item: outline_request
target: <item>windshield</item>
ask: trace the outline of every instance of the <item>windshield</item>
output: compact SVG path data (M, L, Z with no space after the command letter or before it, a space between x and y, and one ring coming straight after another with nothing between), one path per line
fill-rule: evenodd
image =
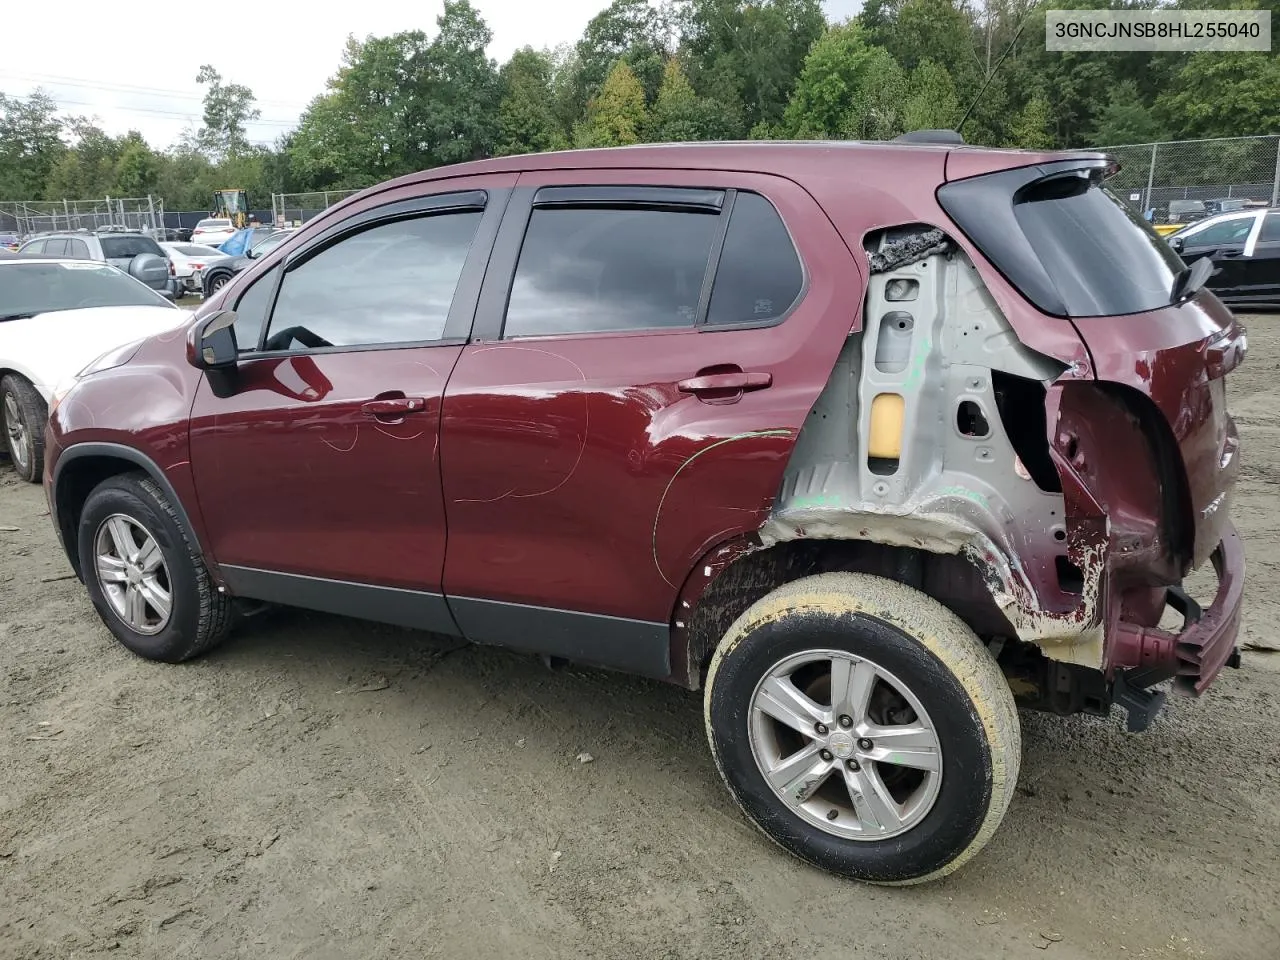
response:
M36 262L7 262L0 266L0 319L29 316L34 314L83 308L117 306L156 306L173 307L164 298L115 268L92 262L60 263Z
M1100 183L1100 167L1070 169L1044 175L1046 170L1021 168L947 184L938 191L943 206L988 258L1033 304L1046 313L1066 317L1111 316L1144 312L1169 305L1175 277L1185 268L1181 259L1151 227Z

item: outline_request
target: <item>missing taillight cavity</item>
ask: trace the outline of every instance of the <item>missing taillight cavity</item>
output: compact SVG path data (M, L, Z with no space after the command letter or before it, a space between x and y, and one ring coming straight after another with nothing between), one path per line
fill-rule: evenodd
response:
M1061 481L1050 457L1045 406L1046 388L1037 381L998 371L991 371L998 411L1002 425L1019 459L1038 488L1046 492L1061 493Z

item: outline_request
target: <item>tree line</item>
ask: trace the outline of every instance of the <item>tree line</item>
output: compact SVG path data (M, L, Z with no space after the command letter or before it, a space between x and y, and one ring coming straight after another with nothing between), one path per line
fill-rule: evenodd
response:
M244 187L253 206L264 206L270 193L359 188L411 171L485 157L556 149L673 141L793 138L886 139L911 129L963 126L968 142L1045 149L1280 132L1280 61L1274 53L1049 53L1044 48L1046 8L1220 8L1217 0L985 0L868 0L857 18L830 25L816 0L615 0L592 19L578 41L549 50L519 49L501 66L485 54L492 32L469 0L446 0L433 35L420 30L347 41L339 67L290 132L269 147L249 142L246 126L258 116L253 92L205 65L196 79L205 87L203 123L166 150L155 150L136 130L113 138L88 119L60 117L56 102L42 91L24 99L0 95L0 200L157 195L172 209L205 209L215 188ZM1232 0L1232 8L1273 10L1279 0Z

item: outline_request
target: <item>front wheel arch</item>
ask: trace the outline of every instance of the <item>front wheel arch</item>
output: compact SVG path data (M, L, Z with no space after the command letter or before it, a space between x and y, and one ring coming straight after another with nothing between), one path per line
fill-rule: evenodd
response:
M102 442L91 442L73 445L63 452L56 463L52 480L52 499L56 512L56 519L65 553L75 573L83 582L77 547L79 522L85 502L92 491L105 480L113 476L141 469L159 486L180 518L188 536L199 553L204 553L198 532L177 493L158 465L145 453L121 444ZM210 563L211 573L216 568Z

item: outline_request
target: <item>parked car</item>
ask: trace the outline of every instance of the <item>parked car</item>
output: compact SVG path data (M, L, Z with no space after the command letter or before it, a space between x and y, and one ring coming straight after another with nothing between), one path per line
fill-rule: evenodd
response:
M106 262L121 269L164 296L175 297L178 289L174 268L164 251L154 239L140 233L107 232L76 232L47 234L24 243L18 252L25 256L73 259Z
M186 314L133 277L107 264L80 261L0 255L0 425L3 429L6 450L17 473L28 482L41 479L47 406L57 383L73 376L100 356L124 343L174 328Z
M146 232L160 243L187 243L191 241L192 229L188 228L161 227Z
M1186 227L1167 239L1188 265L1205 257L1217 268L1206 284L1224 302L1244 308L1280 307L1280 208L1255 208L1211 217Z
M21 245L19 237L15 234L11 233L0 233L0 250L7 250L16 251Z
M205 267L230 259L217 248L192 243L161 243L160 245L174 265L175 276L181 287L180 294L202 292L201 275Z
M954 871L988 841L1013 797L1021 753L1016 701L1059 714L1126 708L1130 729L1144 729L1163 705L1164 689L1200 694L1236 656L1244 564L1228 506L1241 458L1222 383L1245 355L1245 332L1203 281L1103 186L1115 164L1106 155L973 149L950 134L934 143L694 144L550 153L476 162L409 175L330 208L213 294L178 337L157 337L92 367L53 399L45 473L53 523L103 622L130 651L163 662L199 656L226 637L235 603L282 603L412 626L703 688L710 749L730 791L752 822L794 855L843 875L884 883L920 882ZM1185 575L1212 561L1218 593L1203 610L1181 587ZM1160 627L1167 606L1184 614L1182 628Z
M191 242L204 245L217 246L235 234L236 229L230 219L207 218L199 221L193 229L190 236Z
M1167 223L1188 223L1204 218L1208 213L1205 202L1198 200L1174 200L1168 204Z
M202 291L206 297L215 293L228 283L237 274L248 267L257 259L269 252L289 238L295 231L291 229L269 230L255 238L246 236L245 241L252 244L244 253L226 258L215 264L209 264L201 274ZM219 251L227 249L225 243Z

